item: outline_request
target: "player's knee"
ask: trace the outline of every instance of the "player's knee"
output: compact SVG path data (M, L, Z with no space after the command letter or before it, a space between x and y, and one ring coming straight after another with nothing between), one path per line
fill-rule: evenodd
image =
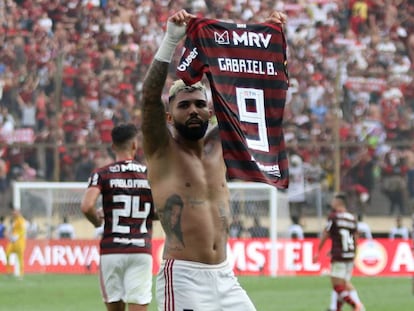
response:
M339 294L344 291L346 290L346 286L341 284L336 284L338 285L334 285L334 290Z

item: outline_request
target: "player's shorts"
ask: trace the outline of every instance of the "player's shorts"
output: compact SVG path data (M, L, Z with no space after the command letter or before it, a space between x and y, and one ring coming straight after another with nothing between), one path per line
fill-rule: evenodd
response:
M245 291L240 285L234 274L232 269L227 261L216 265L212 265L188 261L168 259L161 263L160 270L157 276L156 285L156 297L159 311L171 311L175 310L198 311L215 311L219 310L224 311L255 311L256 309Z
M152 299L152 256L149 254L106 254L100 256L100 280L101 292L104 302L107 303L122 301L126 303L140 304L144 305L150 303Z
M352 276L352 273L354 265L353 261L349 261L345 262L332 262L331 265L331 271L330 276L346 280L346 281L350 281Z

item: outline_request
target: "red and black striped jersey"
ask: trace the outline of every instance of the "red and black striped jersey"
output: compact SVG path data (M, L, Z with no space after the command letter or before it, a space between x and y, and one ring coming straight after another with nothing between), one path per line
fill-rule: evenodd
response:
M99 187L102 199L102 206L104 213L104 230L102 238L100 242L100 254L137 253L146 253L151 254L152 248L152 221L154 217L154 206L151 191L147 179L147 167L134 160L127 160L113 163L93 171L89 179L88 187Z
M347 212L333 212L329 215L327 224L326 229L329 233L332 244L331 249L331 261L347 261L354 260L356 249L356 244L357 222L355 218L351 213Z
M212 95L214 109L218 122L223 149L223 155L226 162L229 179L238 179L247 181L264 182L282 188L288 187L288 163L282 126L288 80L286 58L286 42L281 26L272 23L250 24L240 24L224 22L212 19L194 18L188 23L184 51L175 73L188 85L193 84L202 79L205 73L209 81Z

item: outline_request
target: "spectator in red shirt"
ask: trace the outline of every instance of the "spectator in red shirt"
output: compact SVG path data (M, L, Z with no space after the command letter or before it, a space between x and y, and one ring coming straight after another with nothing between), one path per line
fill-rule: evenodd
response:
M113 115L113 110L110 108L105 108L100 111L98 117L97 122L95 125L97 128L100 134L101 143L108 144L111 142L111 133L113 126L114 128L114 123L112 119Z

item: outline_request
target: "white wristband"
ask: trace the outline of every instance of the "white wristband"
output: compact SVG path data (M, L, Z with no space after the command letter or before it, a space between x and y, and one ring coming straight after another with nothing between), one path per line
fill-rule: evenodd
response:
M157 60L165 62L170 63L174 54L176 47L180 41L185 35L186 27L185 25L179 26L171 22L167 22L167 30L166 34L161 43L159 48L154 57Z
M169 40L168 36L165 36L162 41L159 48L154 57L156 59L160 61L170 63L173 57L177 44L171 40Z

